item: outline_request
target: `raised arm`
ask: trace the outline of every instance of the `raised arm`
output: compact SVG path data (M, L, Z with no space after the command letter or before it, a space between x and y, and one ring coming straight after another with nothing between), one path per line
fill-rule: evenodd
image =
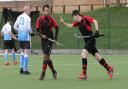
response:
M62 16L60 16L60 22L65 26L69 28L75 27L72 25L74 24L67 23L63 20Z

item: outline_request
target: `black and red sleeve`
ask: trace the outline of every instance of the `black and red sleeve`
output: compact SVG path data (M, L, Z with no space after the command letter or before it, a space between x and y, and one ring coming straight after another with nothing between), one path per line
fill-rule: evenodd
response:
M52 26L56 29L54 39L57 40L59 31L59 28L57 23L55 19L53 17L52 19Z
M37 19L36 24L36 29L37 31L41 30L40 26L41 28L41 22L43 17L41 16Z
M94 20L95 19L89 16L83 16L88 22L93 23Z
M72 22L73 27L77 27L78 26L78 22L74 21L75 22Z

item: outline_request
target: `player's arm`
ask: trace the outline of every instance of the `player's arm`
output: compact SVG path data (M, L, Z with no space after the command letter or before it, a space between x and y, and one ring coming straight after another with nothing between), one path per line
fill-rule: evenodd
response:
M41 31L41 17L39 17L36 22L36 29L38 33L39 36L44 39L47 39L47 36L46 35L42 35L40 29Z
M72 25L74 24L66 23L61 16L60 17L60 22L65 26L69 28L75 27Z
M52 20L52 27L53 25L56 30L55 31L54 40L57 41L59 30L59 28L55 19L53 17Z
M96 31L94 35L95 35L96 39L97 37L98 39L99 35L98 23L96 19L93 19L94 27L95 27L95 31Z
M16 36L11 32L11 25L7 27L7 28L9 32L9 33L13 39L17 40Z
M40 31L40 16L36 21L36 29L39 33Z
M27 24L28 28L27 26L28 30L28 31L31 36L35 36L35 34L32 30L31 25L31 18L28 18L28 26Z
M31 24L31 20L32 19L28 18L28 25L27 26L29 27L27 27L30 34L34 33L32 31Z
M41 38L41 32L40 30L41 28L40 29L41 25L40 27L41 23L40 17L39 17L36 22L36 31L39 33L40 33L40 34L38 34Z
M9 33L13 39L17 40L16 36L11 32L9 32Z
M55 38L56 42L58 38L59 28L57 25L55 28L56 29L55 34L54 40Z
M16 30L18 30L19 26L17 22L17 19L16 21L13 28Z
M3 32L1 32L1 35L3 35Z
M4 32L3 33L3 29L2 27L1 34L2 36Z
M36 22L36 29L37 33L40 33L38 34L41 38L42 37L41 34L40 30L40 26L41 22L40 17L39 17Z

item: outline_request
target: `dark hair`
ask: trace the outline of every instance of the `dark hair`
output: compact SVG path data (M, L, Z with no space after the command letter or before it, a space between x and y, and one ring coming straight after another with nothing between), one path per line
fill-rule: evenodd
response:
M11 18L8 18L6 22L7 22L11 23L11 21L12 23Z
M72 17L75 15L80 15L80 14L79 10L73 10L72 13Z
M48 9L50 6L47 4L43 6L43 12L46 6Z

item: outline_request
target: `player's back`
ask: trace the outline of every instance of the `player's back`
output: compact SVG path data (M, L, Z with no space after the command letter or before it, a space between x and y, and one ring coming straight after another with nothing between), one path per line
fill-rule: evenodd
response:
M5 40L11 40L11 34L10 36L11 29L11 25L8 23L6 23L3 27L1 31L3 33L4 39Z
M19 16L18 17L16 21L16 23L18 26L18 40L21 41L29 41L30 39L29 33L31 32L31 20L29 16L25 13L24 13Z

